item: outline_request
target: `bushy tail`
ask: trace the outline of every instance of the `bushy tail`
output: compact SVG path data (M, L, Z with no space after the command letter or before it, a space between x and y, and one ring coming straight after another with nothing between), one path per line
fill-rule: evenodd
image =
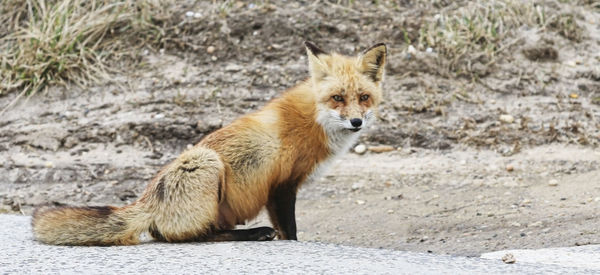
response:
M145 212L140 204L135 203L131 205L121 208L108 206L104 207L44 207L36 209L33 215L32 224L35 239L46 244L61 245L130 245L139 243L139 238L140 234L148 229L151 222L149 215Z

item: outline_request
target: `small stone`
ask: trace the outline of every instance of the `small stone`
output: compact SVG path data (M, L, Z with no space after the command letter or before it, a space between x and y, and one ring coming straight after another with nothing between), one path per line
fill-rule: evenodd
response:
M432 53L433 52L433 48L429 47L427 48L426 49L427 54L428 53Z
M533 223L528 224L528 227L541 227L543 225L542 221L538 221Z
M417 53L417 51L414 46L410 45L409 46L407 50L409 54L413 54L413 55Z
M506 166L506 170L509 172L515 171L514 170L514 166L509 164L509 165Z
M213 61L217 61L218 58L216 56L212 56L211 59Z
M392 151L396 150L395 149L393 146L385 145L381 145L377 146L370 146L369 149L371 152L380 153Z
M388 210L387 211L388 214L393 214L394 212L394 210L390 209Z
M156 119L161 119L165 117L165 115L161 113L162 114L157 114L153 117Z
M186 17L190 17L194 16L194 12L192 11L187 11L185 14Z
M193 145L191 144L187 144L186 148L189 149L193 148Z
M243 68L242 66L234 64L230 64L226 66L225 69L226 72L236 72L242 70Z
M67 148L72 148L76 145L78 144L79 140L78 138L71 136L70 136L66 138L63 144L64 147Z
M572 94L569 94L569 97L573 99L577 99L579 97L578 94L574 93L570 93Z
M549 179L548 185L551 186L556 186L558 185L558 181L555 179L551 179L550 181Z
M198 12L194 13L193 16L194 18L198 18L202 17L202 14Z
M216 116L206 116L203 120L199 120L196 125L197 132L198 131L199 131L203 133L206 133L217 129L221 127L222 127L222 122L220 118Z
M45 167L48 168L53 168L54 166L53 162L49 161L45 162Z
M515 119L514 118L512 115L504 114L502 115L500 115L499 120L502 122L509 124L513 123Z
M207 53L212 54L216 50L214 46L210 46L208 47L207 47L206 51Z
M365 145L364 144L360 144L358 145L354 148L354 152L358 154L363 154L365 153L367 149Z
M356 200L356 204L360 205L364 205L366 202L367 201L361 200Z
M361 183L354 183L351 188L353 192L354 191L355 191L363 187L363 184Z
M516 259L513 254L509 253L507 254L502 257L502 261L507 264L514 264L516 261Z
M399 200L403 199L403 194L398 194L400 195L392 196L387 196L383 198L386 200Z
M513 222L512 224L511 222L511 226L516 227L520 227L521 225L521 224L517 222Z

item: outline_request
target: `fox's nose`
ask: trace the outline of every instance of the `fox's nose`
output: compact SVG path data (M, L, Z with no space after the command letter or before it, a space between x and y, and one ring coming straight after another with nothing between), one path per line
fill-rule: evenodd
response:
M360 127L362 124L362 120L359 118L354 118L350 120L352 126L356 127Z

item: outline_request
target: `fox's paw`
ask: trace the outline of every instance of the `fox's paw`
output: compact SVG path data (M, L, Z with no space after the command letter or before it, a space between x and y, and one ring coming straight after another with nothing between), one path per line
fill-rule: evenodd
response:
M270 241L274 239L276 235L276 231L272 228L268 227L260 227L252 229L252 239L256 240L257 241Z

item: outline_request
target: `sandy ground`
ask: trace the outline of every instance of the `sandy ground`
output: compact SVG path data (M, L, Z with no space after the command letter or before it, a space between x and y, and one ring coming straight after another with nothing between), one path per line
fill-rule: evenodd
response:
M548 11L572 11L584 37L576 42L551 31L527 28L515 30L513 43L475 80L443 71L444 58L420 48L409 55L401 28L413 38L423 22L464 2L428 10L409 4L392 13L366 5L360 15L343 6L328 4L326 11L300 1L280 6L232 11L227 17L211 15L183 24L182 36L189 47L166 47L166 51L148 49L139 51L140 63L126 74L116 75L111 81L91 87L53 87L45 94L40 94L18 104L0 117L0 211L29 214L39 204L124 205L133 201L156 172L189 145L241 115L258 108L284 90L307 77L302 39L311 39L324 48L352 54L376 42L387 42L389 49L385 94L377 125L363 135L360 142L367 145L386 145L401 149L385 153L348 154L337 163L325 178L304 187L300 194L297 213L300 239L365 246L472 256L499 249L567 246L600 242L600 150L600 60L599 13L580 7L564 4L547 5ZM555 49L560 54L553 60L529 60L525 55L526 50L542 45ZM0 106L6 106L17 94L1 95ZM266 222L262 215L255 221L249 221L247 227ZM305 17L320 19L306 22Z

